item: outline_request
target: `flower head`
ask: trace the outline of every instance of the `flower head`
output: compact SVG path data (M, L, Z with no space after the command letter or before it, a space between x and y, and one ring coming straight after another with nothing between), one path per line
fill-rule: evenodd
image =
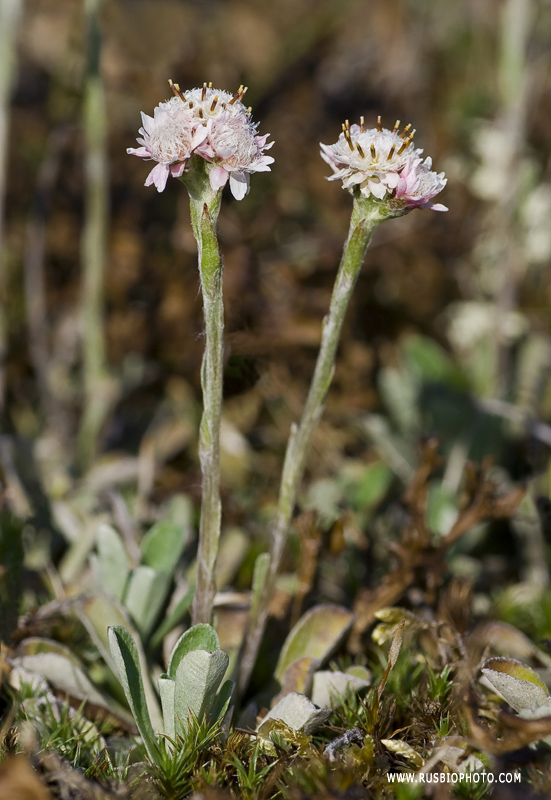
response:
M154 116L150 117L142 112L143 127L138 131L141 135L137 140L141 146L137 148L127 148L127 153L136 155L143 158L156 161L157 165L152 169L145 181L146 186L154 184L159 192L164 191L169 175L179 177L185 169L187 162L194 150L207 136L206 128L196 120L179 97L173 97L168 101L160 104L154 110Z
M180 178L188 167L188 162L192 155L202 158L209 164L209 180L212 189L216 191L221 188L229 181L232 193L236 199L242 199L249 191L249 175L254 172L269 171L273 158L263 153L274 143L266 144L268 135L260 136L257 132L257 126L250 120L250 111L242 102L247 87L240 86L235 94L215 89L209 84L202 87L182 92L179 86L169 81L175 97L155 108L153 119L142 113L143 124L138 141L142 146L138 148L129 148L126 152L158 161L146 181L146 185L154 183L159 191L164 190L169 174Z
M332 145L320 144L322 157L331 167L334 173L328 180L342 180L343 187L354 193L358 192L367 199L371 197L388 204L394 214L404 213L416 207L442 211L448 210L444 205L432 203L433 197L440 192L447 182L444 173L431 172L432 162L430 158L422 160L421 155L423 151L413 146L414 130L408 135L411 125L406 126L403 131L399 132L401 122L397 121L392 131L382 127L379 116L376 128L365 130L362 117L360 125L350 125L347 121L337 142Z

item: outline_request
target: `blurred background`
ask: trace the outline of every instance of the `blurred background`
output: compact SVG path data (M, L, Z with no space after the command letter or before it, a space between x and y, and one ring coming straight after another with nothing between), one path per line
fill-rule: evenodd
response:
M149 166L125 153L135 143L141 115L169 97L169 77L186 89L208 82L232 92L243 82L260 133L272 134L273 171L252 176L250 194L240 203L225 195L219 225L224 264L226 327L225 405L222 438L224 523L264 549L290 423L299 417L315 361L321 329L349 221L352 198L328 177L318 144L336 142L343 119L411 123L417 130L416 143L450 179L439 200L451 209L445 214L417 211L380 227L370 248L347 320L324 419L316 436L301 506L314 509L326 530L343 524L351 538L366 535L376 510L414 474L420 437L438 435L446 462L431 501L432 527L443 532L455 513L464 462L492 456L502 481L533 478L532 505L523 511L532 522L549 501L547 458L551 441L551 172L551 4L546 0L424 0L88 0L1 0L0 216L1 268L0 460L6 503L39 534L54 538L61 553L111 507L138 522L157 518L174 494L185 494L197 509L201 482L195 444L201 403L202 309L186 191L173 179L162 194L143 186ZM530 564L542 571L541 548L537 543Z

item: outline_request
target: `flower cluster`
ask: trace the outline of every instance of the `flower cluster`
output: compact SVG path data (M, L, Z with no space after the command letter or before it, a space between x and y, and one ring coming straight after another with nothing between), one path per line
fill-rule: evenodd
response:
M427 208L438 211L447 211L446 207L438 203L432 203L432 199L443 189L447 181L443 174L431 171L432 161L430 157L422 160L421 155L423 151L413 146L414 129L410 134L411 125L407 125L400 134L400 122L396 121L393 131L383 128L379 116L376 128L365 130L363 117L359 125L346 123L338 140L333 146L320 143L322 157L335 172L328 180L342 180L343 187L354 193L357 188L363 197L388 201L393 210L404 213L414 208Z
M128 148L127 153L158 162L145 181L146 186L154 184L159 192L164 190L169 176L181 177L188 167L189 159L195 154L211 164L209 178L212 189L217 191L229 181L232 193L239 201L248 193L250 173L268 171L274 159L264 153L274 142L267 144L268 134L263 136L257 135L257 126L250 120L250 110L245 107L242 101L246 88L242 86L234 95L224 91L215 90L211 84L204 84L202 88L182 92L177 84L170 83L175 96L155 108L153 118L142 113L143 127L139 129L138 148Z

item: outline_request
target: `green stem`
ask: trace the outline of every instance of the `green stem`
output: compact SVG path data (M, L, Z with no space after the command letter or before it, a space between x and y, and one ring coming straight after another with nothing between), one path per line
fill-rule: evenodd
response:
M10 116L10 99L17 59L17 33L22 10L22 0L0 0L0 417L2 417L5 409L5 363L8 347L7 315L6 310L9 302L7 273L8 265L7 248L4 239L5 215L5 205L8 163L8 143Z
M80 464L83 470L89 468L94 456L100 431L113 400L112 396L113 390L107 373L103 329L103 294L108 212L107 122L103 86L100 72L101 38L99 23L100 0L87 0L86 7L88 32L87 53L87 67L84 106L85 170L86 177L85 200L86 214L82 240L83 285L81 302L83 349L84 408L80 426L78 446Z
M221 200L221 191L212 191L202 163L184 177L190 196L191 221L198 248L198 259L203 302L206 338L201 377L203 396L203 411L200 428L199 443L199 452L202 474L202 501L197 563L196 593L193 606L192 625L200 623L210 623L215 589L215 569L219 543L221 522L220 479L220 450L219 443L223 387L224 317L222 283L222 263L218 248L216 226Z
M286 543L289 528L304 472L313 435L322 415L326 396L333 376L336 353L344 318L374 229L384 218L378 208L360 199L355 199L348 237L345 245L333 291L329 312L323 323L321 346L303 414L299 425L293 425L287 447L281 482L277 515L272 535L269 565L258 602L249 622L249 628L241 660L239 683L240 693L246 689L258 652L267 619L269 605L274 589L278 570Z

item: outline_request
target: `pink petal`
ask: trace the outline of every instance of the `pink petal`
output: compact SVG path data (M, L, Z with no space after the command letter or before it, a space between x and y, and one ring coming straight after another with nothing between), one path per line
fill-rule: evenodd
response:
M186 161L181 161L183 162L178 162L170 166L170 172L173 177L178 178L184 173L186 165Z
M210 184L212 189L216 191L224 186L228 180L229 174L223 167L218 166L214 166L211 170L209 176Z
M145 147L143 146L138 148L127 148L126 150L127 154L132 154L144 158L150 158L150 151Z
M162 192L165 188L169 175L169 165L158 163L151 171L147 177L144 185L147 186L154 184L158 192Z

